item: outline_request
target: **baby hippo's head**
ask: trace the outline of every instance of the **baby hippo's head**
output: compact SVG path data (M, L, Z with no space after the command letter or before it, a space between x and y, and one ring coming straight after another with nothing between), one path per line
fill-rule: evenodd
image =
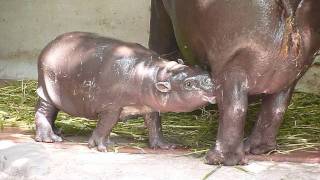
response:
M159 102L160 106L159 110L165 112L187 112L192 111L209 103L215 103L215 97L213 92L214 84L209 75L206 71L204 71L199 68L191 67L172 61L167 61L165 67L160 69L158 73L157 80L155 86L157 93L157 99Z

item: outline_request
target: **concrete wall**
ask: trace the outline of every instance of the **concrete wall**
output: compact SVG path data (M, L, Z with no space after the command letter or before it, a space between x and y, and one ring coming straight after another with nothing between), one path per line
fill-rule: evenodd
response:
M58 35L70 31L85 31L96 32L108 36L136 42L147 45L150 13L150 0L0 0L0 79L37 79L36 65L37 57L40 51L47 43Z
M296 87L296 91L298 91L312 93L320 95L320 58L319 56L316 60L316 61L314 64L306 73L300 80Z
M150 0L0 0L0 79L36 79L37 75L36 64L38 55L40 51L47 43L58 35L70 31L86 31L95 32L124 40L137 42L147 46L150 14ZM320 64L312 68L298 85L297 89L300 91L314 92L320 94Z

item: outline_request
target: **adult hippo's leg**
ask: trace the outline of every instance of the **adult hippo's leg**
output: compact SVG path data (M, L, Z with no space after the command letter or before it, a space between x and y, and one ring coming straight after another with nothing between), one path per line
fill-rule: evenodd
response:
M167 58L172 59L169 57L175 58L173 57L178 56L179 52L176 41L172 24L170 18L167 13L161 0L152 0L151 3L151 13L150 26L149 47L150 49L155 51L159 54L162 55L166 55L170 56L165 58Z
M219 95L217 96L218 100L219 116L219 124L217 138L215 147L208 152L205 158L207 164L220 164L229 165L244 164L246 163L243 143L244 129L246 115L248 103L248 97L247 93L248 85L247 76L245 72L239 69L232 69L226 72L220 79L220 87L217 91Z
M276 148L276 136L283 119L286 110L291 99L294 86L289 88L278 93L264 96L262 100L262 105L261 110L258 117L253 130L251 134L245 142L245 149L246 153L259 154L265 153Z
M151 148L152 148L171 149L176 147L174 146L176 145L168 143L165 141L162 133L161 120L160 114L157 112L152 112L154 113L145 114L144 117L145 123L147 127L148 131L149 139L149 144Z
M39 98L37 107L36 108L35 119L36 129L36 133L35 140L39 142L61 142L62 138L55 134L55 130L56 130L54 123L55 120L57 116L58 111L59 111L55 106L48 102L40 98Z
M93 132L91 137L88 142L88 146L91 148L96 147L97 145L97 150L102 152L106 151L106 140L107 136L109 136L111 132L113 127L115 126L119 119L120 111L120 109L117 110L102 112L99 114L99 120L96 127Z

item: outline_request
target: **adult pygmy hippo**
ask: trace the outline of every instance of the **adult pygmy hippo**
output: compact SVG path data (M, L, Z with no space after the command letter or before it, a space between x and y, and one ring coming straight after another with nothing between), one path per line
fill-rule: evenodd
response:
M151 49L161 54L166 54L177 50L178 48L186 59L200 64L211 70L211 77L215 78L216 83L214 93L217 97L220 117L216 145L207 153L206 158L207 163L212 164L222 163L228 165L242 164L246 162L245 153L259 154L267 152L276 147L276 136L286 110L291 98L294 87L297 81L305 72L313 61L320 47L320 0L189 0L152 0L151 24L149 45ZM251 134L245 142L243 142L245 120L249 96L262 94L262 106L255 125Z
M161 58L155 53L138 44L124 42L90 33L82 32L71 32L59 36L45 47L39 56L38 67L38 87L37 92L40 97L38 103L35 116L36 130L36 141L49 142L63 141L55 132L54 122L59 109L71 115L95 119L100 119L89 141L89 147L96 147L100 151L106 150L105 140L119 119L139 114L144 116L145 123L149 132L150 147L170 148L171 145L165 142L162 136L159 112L182 112L191 111L214 99L212 92L213 86L208 73L173 61L168 61Z

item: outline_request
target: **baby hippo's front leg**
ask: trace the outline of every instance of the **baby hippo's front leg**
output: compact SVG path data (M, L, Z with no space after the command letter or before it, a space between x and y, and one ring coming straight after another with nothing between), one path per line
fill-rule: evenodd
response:
M116 111L111 111L103 112L99 114L99 120L96 127L93 132L91 137L88 142L89 147L92 148L97 146L97 150L102 152L106 151L106 140L107 136L109 136L113 128L116 124L117 123L119 118L120 110L114 110Z
M156 112L152 112L152 113L145 114L144 117L145 125L147 126L149 138L149 143L150 147L156 149L156 148L167 149L173 149L177 146L174 144L173 144L166 142L163 136L162 131L161 122L160 113Z

